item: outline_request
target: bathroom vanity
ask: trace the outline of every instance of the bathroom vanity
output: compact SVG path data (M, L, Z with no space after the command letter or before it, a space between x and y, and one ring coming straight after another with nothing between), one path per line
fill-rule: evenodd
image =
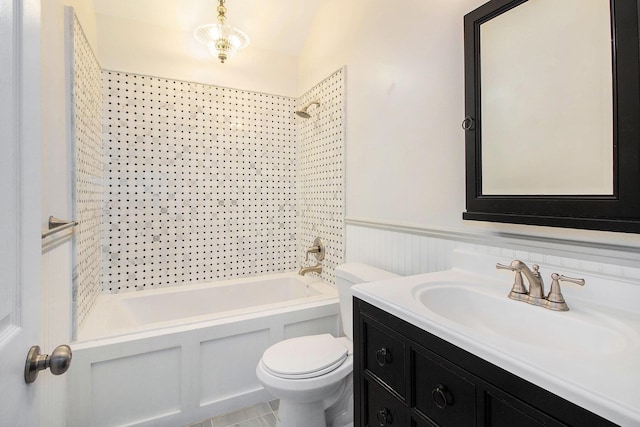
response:
M354 383L357 426L520 426L613 426L617 425L522 379L398 318L356 298L354 302L354 325L358 325L355 342Z
M354 385L356 426L506 426L589 426L640 425L640 376L637 369L639 320L635 314L620 318L603 308L604 314L593 311L586 305L567 299L572 311L555 312L507 298L510 276L505 276L503 282L457 270L450 270L355 286L352 290L354 295ZM505 318L504 324L497 324L493 320Z

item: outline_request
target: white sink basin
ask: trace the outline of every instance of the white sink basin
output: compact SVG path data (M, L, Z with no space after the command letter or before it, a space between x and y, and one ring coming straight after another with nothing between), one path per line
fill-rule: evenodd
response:
M580 288L581 298L564 288L569 311L559 312L509 299L508 295L513 281L513 276L483 275L457 269L450 270L357 285L351 287L353 295L479 357L621 425L640 425L640 371L637 366L640 359L640 312L635 308L640 300L640 285L598 282L599 278L586 276L588 289ZM616 303L603 305L603 300Z
M577 311L557 312L509 299L506 292L500 293L488 286L459 282L432 282L415 286L412 294L424 307L438 316L456 324L475 334L497 336L511 339L534 347L550 349L564 352L609 354L621 352L634 342L634 333L624 325L600 313Z

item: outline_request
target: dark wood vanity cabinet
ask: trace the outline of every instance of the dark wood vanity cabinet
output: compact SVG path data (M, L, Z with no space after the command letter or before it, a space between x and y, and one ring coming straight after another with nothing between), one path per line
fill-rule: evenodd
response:
M447 427L486 426L501 427L570 426L591 427L616 425L469 353L365 302L354 297L354 368L355 426L366 427L404 426L417 427Z

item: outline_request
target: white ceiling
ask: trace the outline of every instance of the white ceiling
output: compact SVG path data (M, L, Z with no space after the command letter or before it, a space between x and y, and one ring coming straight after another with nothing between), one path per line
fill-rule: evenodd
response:
M302 47L321 0L226 0L227 24L236 27L249 35L251 46L296 56ZM136 21L147 24L190 33L200 25L216 22L218 0L93 0L97 16L106 15Z

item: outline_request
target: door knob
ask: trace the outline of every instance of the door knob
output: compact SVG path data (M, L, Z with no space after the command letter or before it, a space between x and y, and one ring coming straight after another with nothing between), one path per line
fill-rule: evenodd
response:
M54 349L51 355L41 355L39 346L32 346L28 353L25 365L24 375L25 381L28 384L32 383L36 380L39 371L49 368L53 375L59 375L65 373L68 369L70 365L72 357L72 351L68 345L60 345Z

